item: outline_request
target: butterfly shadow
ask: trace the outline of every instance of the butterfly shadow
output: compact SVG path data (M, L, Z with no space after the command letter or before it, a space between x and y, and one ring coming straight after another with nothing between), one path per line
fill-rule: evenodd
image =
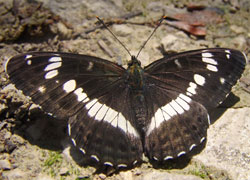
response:
M20 121L20 125L16 125L12 130L13 131L20 136L27 140L30 144L35 145L43 149L46 149L56 151L62 151L63 149L63 143L67 137L66 133L65 133L67 125L67 120L65 119L57 119L45 113L39 108L34 108L28 112L28 111L21 113L24 114L22 117L16 118Z
M240 98L231 92L230 92L225 100L216 108L209 110L210 119L210 123L212 124L216 122L216 120L218 120L225 112L228 108L233 107L236 103L240 101Z

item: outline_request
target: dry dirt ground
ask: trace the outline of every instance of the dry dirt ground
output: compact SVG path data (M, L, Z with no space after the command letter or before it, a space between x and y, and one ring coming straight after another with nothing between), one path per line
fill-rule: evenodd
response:
M136 54L155 26L155 22L164 14L171 19L179 17L180 25L174 21L167 21L162 24L142 51L139 58L144 66L163 56L163 50L179 52L193 49L213 47L226 47L241 50L250 58L250 0L209 0L171 1L108 0L104 1L98 0L87 0L83 1L73 0L50 1L46 0L29 1L21 0L0 0L0 97L0 179L9 180L19 179L30 180L34 179L39 180L107 179L142 180L153 179L168 180L172 179L197 180L201 179L214 180L250 180L250 75L249 60L242 77L224 103L211 113L212 123L208 130L207 140L187 163L181 160L160 166L154 166L145 159L144 163L130 170L123 171L112 174L109 170L96 170L96 166L90 165L81 166L81 159L66 135L66 129L67 119L57 120L51 117L35 106L29 98L25 96L11 84L4 70L4 64L7 59L19 53L30 51L52 51L71 52L91 55L104 58L125 65L130 58L124 49L107 30L101 27L95 16L102 17L116 35L132 53Z

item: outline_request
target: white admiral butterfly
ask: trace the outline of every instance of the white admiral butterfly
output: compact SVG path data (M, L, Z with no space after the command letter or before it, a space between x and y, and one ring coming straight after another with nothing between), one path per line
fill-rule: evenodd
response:
M177 158L190 151L196 146L204 141L209 123L209 117L207 109L215 107L223 100L240 77L244 69L246 61L246 56L238 50L220 48L212 48L189 51L170 55L158 60L143 68L137 58L133 56L126 69L119 65L103 59L91 56L57 52L32 52L12 57L6 64L5 69L10 79L24 94L29 96L47 112L59 118L68 118L68 133L73 143L82 153L103 164L116 167L128 167L140 161L144 152L149 159L161 161Z

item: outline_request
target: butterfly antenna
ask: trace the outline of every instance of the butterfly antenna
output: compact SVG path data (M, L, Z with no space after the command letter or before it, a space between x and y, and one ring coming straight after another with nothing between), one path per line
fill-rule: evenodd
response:
M115 35L108 27L104 22L105 21L101 20L97 15L96 17L103 26L110 32L117 41L121 44L131 57L132 57L131 53L130 52L126 47Z
M166 16L162 16L162 17L159 21L157 25L151 34L148 38L143 44L140 49L136 57L137 59L139 55L142 50L145 46L149 40L153 35L158 28L161 24L165 17Z

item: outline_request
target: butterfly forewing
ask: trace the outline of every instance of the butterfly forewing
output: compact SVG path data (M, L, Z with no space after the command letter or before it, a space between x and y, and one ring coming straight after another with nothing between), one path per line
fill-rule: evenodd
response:
M159 84L155 86L161 86L166 89L170 89L184 94L204 105L206 108L215 107L221 102L230 91L232 87L240 77L243 71L245 66L246 58L244 54L239 51L230 49L218 48L211 49L206 49L196 50L175 54L161 59L145 67L145 71L149 74L149 83Z
M64 53L42 52L36 52L17 56L16 56L9 61L7 65L7 71L11 79L15 84L17 88L23 90L24 94L32 97L32 100L36 103L42 106L44 110L53 114L58 117L67 117L73 114L77 108L80 101L87 101L88 99L87 95L92 97L100 95L104 90L108 91L110 85L116 83L121 77L125 70L121 67L113 63L96 57L72 54Z

